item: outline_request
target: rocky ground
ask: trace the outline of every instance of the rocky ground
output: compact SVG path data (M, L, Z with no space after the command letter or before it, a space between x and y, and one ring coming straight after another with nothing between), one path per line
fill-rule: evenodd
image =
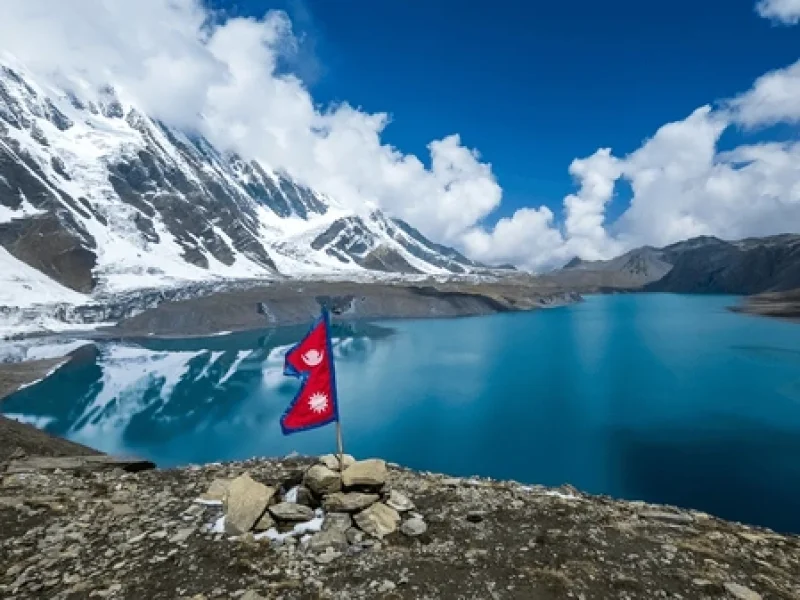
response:
M661 598L800 599L800 539L722 521L701 513L588 496L571 489L552 490L484 479L457 479L390 466L384 473L375 461L349 475L331 478L339 463L313 467L314 459L292 458L129 473L117 470L26 469L24 462L8 462L0 486L0 598L89 598L171 599L257 598L481 598L558 599ZM347 494L336 492L336 481L344 480Z
M239 331L286 325L306 324L319 314L320 303L325 303L336 312L338 320L358 319L419 318L470 316L539 308L571 303L580 300L579 295L553 283L529 277L520 277L491 282L456 281L425 284L291 281L264 286L224 291L201 297L172 302L165 302L132 317L123 319L114 327L106 331L109 336L199 336L224 331Z

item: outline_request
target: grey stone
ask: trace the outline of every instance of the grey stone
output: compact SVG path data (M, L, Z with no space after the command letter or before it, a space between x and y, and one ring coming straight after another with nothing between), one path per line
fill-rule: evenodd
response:
M224 501L232 480L228 479L214 479L205 493L200 496L200 499L208 501Z
M724 585L725 590L735 598L738 600L762 600L762 596L756 592L742 585L732 582L726 582Z
M255 524L253 527L254 531L261 532L265 531L271 528L275 525L275 522L268 510Z
M332 454L327 454L320 457L320 463L332 470L336 471L340 470L338 455ZM345 469L346 468L353 464L355 460L353 456L348 454L343 454L342 460Z
M349 543L354 545L361 543L364 539L364 532L354 527L352 527L346 531L346 537Z
M297 521L299 522L311 520L314 516L314 512L310 507L294 503L283 502L269 507L269 511L276 520L289 521Z
M468 522L475 523L479 523L485 519L486 513L483 511L479 511L475 510L477 511L472 511L468 512L466 518Z
M244 594L240 596L240 600L267 600L265 597L252 590L247 590Z
M275 495L276 489L254 481L248 474L244 474L231 481L225 501L225 510L226 514L225 523L226 532L236 535L242 534L250 530L264 513Z
M177 531L169 540L170 543L181 543L187 540L196 530L194 527L186 527L188 528L183 528Z
M387 476L387 471L385 461L378 459L369 459L362 461L357 461L345 469L342 473L342 483L345 487L356 486L380 487L385 484Z
M396 531L401 518L398 512L382 503L375 503L363 511L355 515L354 519L359 528L366 533L376 538L380 539Z
M427 530L427 525L423 520L414 518L404 521L399 530L404 534L410 537L415 537L424 534Z
M336 551L346 551L348 543L345 533L342 531L334 529L329 529L318 532L312 536L309 542L309 546L310 551L316 554L324 551L329 548L331 548Z
M324 553L320 554L315 557L316 562L320 564L328 564L332 562L338 558L342 556L342 553L336 551L331 548L327 548Z
M322 527L322 531L333 529L338 531L345 532L354 525L351 516L346 513L337 512L327 514L323 522Z
M677 513L652 510L639 512L639 517L648 520L659 521L674 524L691 524L694 520L691 515L684 513Z
M391 490L388 499L386 500L386 504L399 512L406 512L414 509L415 507L413 503L407 496L396 490Z
M342 491L326 496L323 501L323 506L326 511L333 512L357 512L366 508L378 501L381 497L376 494L368 494L356 492L343 493Z
M297 495L297 503L306 506L313 508L318 505L313 496L311 491L305 486L298 486Z
M304 483L310 490L319 495L323 495L337 492L341 490L342 482L341 476L338 472L334 471L323 465L319 464L311 467L305 474L304 479Z

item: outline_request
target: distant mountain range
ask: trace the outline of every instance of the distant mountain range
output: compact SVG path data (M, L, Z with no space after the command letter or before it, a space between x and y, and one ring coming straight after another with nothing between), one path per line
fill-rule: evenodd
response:
M66 301L79 302L84 295L221 279L269 278L304 275L336 275L357 276L470 274L487 270L453 249L431 241L407 223L376 210L355 211L337 199L326 196L261 163L216 149L206 138L164 125L119 96L113 87L65 86L32 75L9 59L0 62L0 305Z
M606 290L623 289L687 293L708 293L753 294L770 291L781 291L800 288L800 235L785 234L762 238L752 238L731 242L708 236L694 238L662 248L644 247L635 249L609 261L584 261L576 257L562 268L549 274L548 277L563 285L583 289Z

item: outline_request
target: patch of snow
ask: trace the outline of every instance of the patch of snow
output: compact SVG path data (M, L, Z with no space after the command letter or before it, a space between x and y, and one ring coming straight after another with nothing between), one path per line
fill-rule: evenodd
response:
M297 503L298 496L299 486L295 486L287 491L283 498L283 501L289 503Z
M215 522L207 529L211 533L225 533L225 514L216 519Z
M193 502L197 504L208 506L222 506L223 502L220 500L211 500L200 498L196 498Z
M44 274L14 257L4 248L0 245L0 306L25 307L60 303L83 304L87 302L89 297L59 284Z
M573 500L579 500L580 498L572 494L565 494L561 492L555 491L546 491L544 494L545 496L556 497L561 499L570 501Z
M274 542L281 542L290 537L296 537L311 533L315 533L321 531L322 525L325 517L324 512L320 509L315 510L315 517L307 522L299 523L291 530L285 533L279 533L275 527L271 528L264 532L254 535L255 540L268 539Z

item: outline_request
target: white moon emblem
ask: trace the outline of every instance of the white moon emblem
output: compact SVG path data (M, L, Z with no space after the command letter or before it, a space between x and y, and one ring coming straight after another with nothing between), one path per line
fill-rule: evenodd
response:
M304 363L308 366L313 367L318 366L322 361L324 357L324 352L315 349L311 349L302 355L302 359Z
M328 403L328 398L324 393L318 392L311 395L309 399L309 406L313 412L320 414L326 410Z

